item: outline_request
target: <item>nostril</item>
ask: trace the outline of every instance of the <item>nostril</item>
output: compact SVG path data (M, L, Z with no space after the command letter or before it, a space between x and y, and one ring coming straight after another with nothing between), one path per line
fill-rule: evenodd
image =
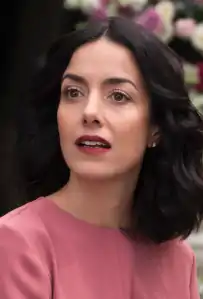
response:
M84 118L83 120L83 124L92 124L90 123L95 124L100 124L100 121L96 119L94 119L88 118L90 119Z

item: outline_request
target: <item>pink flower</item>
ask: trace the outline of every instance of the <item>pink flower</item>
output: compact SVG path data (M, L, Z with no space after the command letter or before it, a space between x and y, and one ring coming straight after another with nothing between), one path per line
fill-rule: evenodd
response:
M106 8L102 8L101 6L101 8L94 10L91 15L92 18L100 20L105 20L107 17L108 16L108 12L107 12Z
M105 7L109 4L110 4L110 1L112 0L101 0L101 4L104 8Z
M135 21L140 24L147 29L153 32L154 33L160 32L162 29L163 25L160 17L156 11L152 8L148 8L150 9L146 9L141 15L137 17Z
M168 42L171 38L173 35L173 27L171 22L164 22L163 18L160 15L155 9L151 8L150 8L145 11L138 17L137 17L135 21L140 24L147 29L152 32L164 42Z
M91 13L92 17L92 18L99 19L99 20L103 20L107 18L108 16L108 12L107 7L110 1L111 0L100 0L100 7L96 8L98 9L93 10L92 15Z
M194 32L196 24L194 20L189 18L187 19L180 19L176 21L175 26L175 34L180 37L183 38L189 38Z

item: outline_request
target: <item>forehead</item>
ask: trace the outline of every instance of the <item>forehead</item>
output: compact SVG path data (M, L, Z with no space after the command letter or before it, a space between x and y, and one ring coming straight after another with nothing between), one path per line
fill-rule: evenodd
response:
M106 38L102 38L98 40L90 43L85 44L79 48L75 51L65 72L71 72L87 77L101 77L124 76L133 79L137 81L140 80L140 73L132 54L127 48L111 41Z

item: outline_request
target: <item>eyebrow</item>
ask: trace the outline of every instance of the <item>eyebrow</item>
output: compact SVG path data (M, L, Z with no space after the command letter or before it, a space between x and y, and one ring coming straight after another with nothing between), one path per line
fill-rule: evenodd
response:
M126 83L131 84L137 91L138 89L135 83L129 79L120 77L111 77L113 78L108 78L104 80L103 84L106 85L113 85ZM74 74L70 73L67 73L62 77L62 81L66 79L69 79L74 81L78 83L85 84L87 85L87 81L81 76Z
M69 79L74 81L78 83L87 84L87 81L82 77L78 75L70 73L66 73L62 78L62 83L65 79Z

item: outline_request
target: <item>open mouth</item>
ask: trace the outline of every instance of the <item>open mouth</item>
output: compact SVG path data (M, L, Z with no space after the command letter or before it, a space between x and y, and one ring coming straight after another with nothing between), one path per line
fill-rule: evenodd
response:
M97 150L104 151L110 149L111 147L110 143L106 140L98 136L82 136L76 140L76 144L80 149L89 150L87 149L94 150L95 148L95 152Z
M99 142L93 141L89 141L89 140L87 141L83 141L78 144L77 145L81 147L85 147L96 148L104 148L109 149L110 147L110 145L106 143Z

